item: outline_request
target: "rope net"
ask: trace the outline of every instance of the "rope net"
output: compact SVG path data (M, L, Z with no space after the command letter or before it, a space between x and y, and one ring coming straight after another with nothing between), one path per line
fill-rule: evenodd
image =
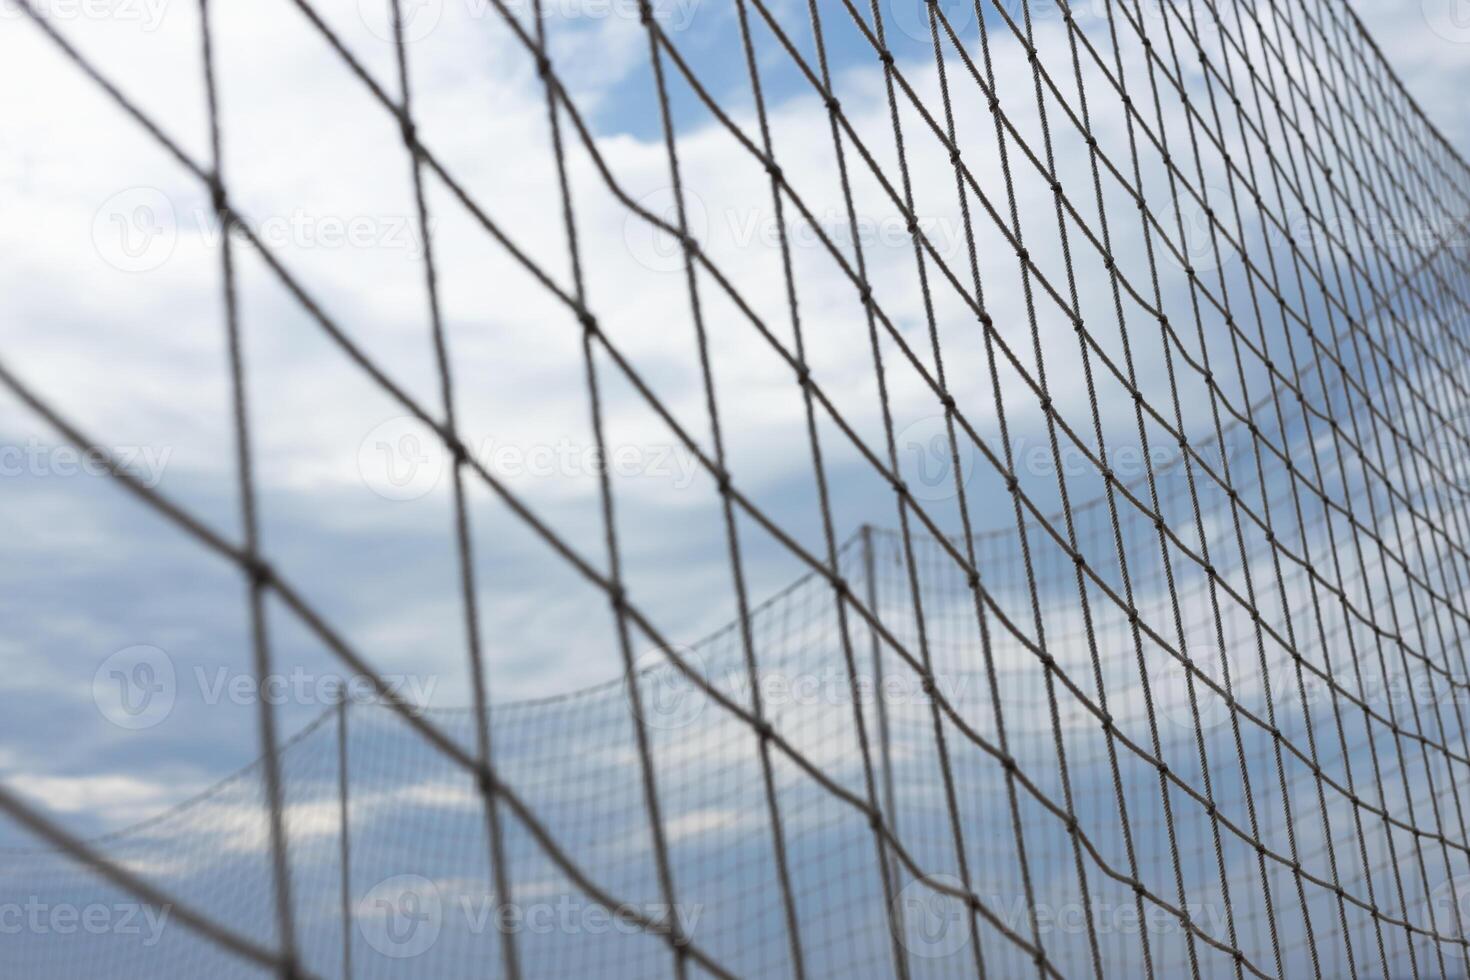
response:
M191 975L1023 976L1463 976L1470 943L1470 843L1461 791L1470 761L1466 657L1466 209L1470 170L1409 97L1348 6L1317 0L944 4L907 7L903 42L885 4L733 2L746 78L739 111L726 111L648 2L640 5L674 205L659 215L623 191L549 55L543 12L490 3L543 85L568 255L560 268L542 269L417 134L402 11L391 1L397 80L373 75L307 0L291 2L400 127L421 227L431 227L426 185L440 191L540 283L581 341L587 405L600 450L605 386L613 377L656 412L717 493L735 621L693 647L672 644L624 577L614 486L604 473L592 505L606 533L581 542L562 535L461 440L432 247L423 256L441 406L418 403L252 232L223 175L209 10L200 4L213 157L194 159L29 5L21 12L208 188L227 235L221 250L243 533L236 541L113 463L119 484L245 576L258 676L273 662L261 604L275 600L356 674L375 680L372 665L270 561L259 535L235 284L236 250L255 252L330 340L454 456L453 498L474 704L464 711L419 710L379 682L381 704L333 709L284 742L268 705L260 710L260 762L146 824L85 841L8 789L0 808L46 846L6 855L5 892L45 904L142 901L141 935L28 935L0 946L6 975ZM606 596L624 680L553 700L494 704L495 665L480 649L470 487L489 490L559 558ZM578 155L635 220L675 242L699 361L703 412L676 412L657 398L588 293L569 158ZM773 516L729 464L712 348L718 331L775 353L805 414L786 447L810 457L811 515ZM760 173L777 226L778 275L746 282L691 232L678 121L698 109ZM830 167L788 174L761 83L778 71L803 86L830 123ZM869 403L859 419L808 352L833 327L871 350ZM839 32L880 69L887 114L850 119L829 56ZM788 230L802 223L845 285L843 318L813 315ZM866 262L859 216L879 213L899 219L914 244L902 273ZM807 569L785 592L754 605L745 566L757 540ZM832 459L848 458L886 487L892 531L849 525L854 484ZM97 446L5 361L0 382L73 443ZM808 201L835 191L848 235L830 235ZM937 248L920 217L943 212L962 230L953 250ZM636 672L634 651L653 645L662 663Z

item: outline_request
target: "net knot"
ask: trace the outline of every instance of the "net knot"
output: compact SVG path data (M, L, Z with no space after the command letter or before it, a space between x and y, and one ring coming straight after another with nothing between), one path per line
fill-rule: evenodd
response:
M880 50L879 55L880 61L886 66L890 68L894 65L895 60L891 52L887 48Z
M270 587L275 580L274 572L269 563L261 558L252 556L245 561L244 568L253 586L260 588Z
M223 182L219 174L216 172L210 175L209 184L212 205L216 212L222 214L226 213L228 209L227 198Z
M825 105L829 112L835 114L840 112L840 101L834 96L828 95L824 101Z
M417 140L416 125L408 115L406 111L399 111L398 116L400 130L406 145L413 147L417 147Z
M940 400L942 405L947 411L952 412L956 410L957 406L956 401L952 395L945 393Z
M477 787L482 794L488 797L496 795L498 788L497 782L488 768L480 767L475 772Z
M778 183L784 182L784 175L781 167L772 160L768 160L765 165L765 170L772 179Z

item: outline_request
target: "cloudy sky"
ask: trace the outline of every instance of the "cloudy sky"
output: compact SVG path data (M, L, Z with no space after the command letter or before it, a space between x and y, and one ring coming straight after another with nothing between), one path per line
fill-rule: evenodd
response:
M0 304L0 364L141 477L232 541L241 534L219 265L222 242L206 190L7 0L0 0ZM85 466L8 391L0 394L4 638L0 770L10 784L76 827L98 831L148 816L257 755L244 585L239 573ZM469 704L466 645L452 532L449 462L432 437L337 348L250 248L235 248L262 544L273 565L407 697L442 706ZM289 0L214 1L225 183L248 227L392 381L438 417L442 404L407 153L395 123ZM982 436L1002 446L999 400L1017 458L1048 444L1043 412L1021 376L1046 374L1061 416L1089 436L1093 422L1074 333L1057 306L1039 294L1031 311L1001 228L970 199L986 305L1020 365L999 364L999 397L972 312L929 263L933 310L927 310L904 217L850 141L845 148L859 228L853 242L823 102L774 34L758 21L752 31L777 159L813 219L795 219L791 248L808 363L824 392L861 441L885 460L887 437L863 307L824 239L851 258L860 247L877 300L927 372L932 319L950 390ZM601 163L625 195L667 221L677 214L646 37L633 0L548 0L543 9L554 66L586 124L598 161L562 117L588 303L617 349L673 417L707 452L714 445L681 249L612 194ZM427 199L459 424L471 452L595 569L608 567L580 330L575 318L431 176ZM664 60L691 232L749 307L746 314L705 274L698 283L729 472L747 496L811 554L826 547L800 390L776 348L795 344L766 172ZM573 278L543 92L533 60L489 0L408 0L407 50L420 138L533 266L569 292ZM673 643L693 644L736 611L716 484L606 355L598 354L618 533L629 593ZM501 701L568 691L615 676L622 667L606 600L484 487L469 490L480 616L492 698ZM195 160L208 164L197 5L187 0L37 0L32 6ZM1461 0L1359 0L1354 7L1423 109L1457 147L1470 146L1470 7ZM927 20L920 0L885 0L880 10L897 64L933 117L901 104L916 215L936 252L969 288L968 247L948 155L927 127L945 123ZM1066 283L1050 189L1011 141L1012 200L980 86L950 47L946 61L962 154L1003 221L1013 204L1041 269L1063 291ZM743 133L759 143L759 125L733 3L661 0L656 16L705 87ZM891 335L883 338L886 388L903 472L947 532L962 527L947 475L940 403ZM843 111L893 189L901 187L881 64L842 4L820 2L827 56ZM826 417L818 421L838 539L898 520L892 494L846 436ZM268 608L286 732L318 714L336 662L285 608ZM321 0L319 14L389 93L398 93L386 0ZM1022 137L1040 153L1043 139L1026 54L995 8L986 6L993 77ZM806 569L744 515L738 523L752 602L774 592ZM1085 144L1048 94L1057 171L1083 215L1096 217ZM1101 312L1107 351L1120 350L1108 276L1074 228L1078 309ZM968 449L962 458L977 531L1012 518L996 468ZM1084 65L1093 127L1103 150L1126 168L1127 128L1097 66ZM1067 98L1076 96L1066 32L1053 6L1037 3L1034 39ZM1107 187L1118 265L1140 284L1149 276L1125 196ZM821 72L804 4L772 0L766 6L813 72ZM1098 425L1138 449L1130 398L1101 376ZM1152 334L1133 351L1141 388L1160 406L1170 398L1159 339ZM1183 427L1192 439L1213 433L1202 384L1185 379ZM940 4L984 79L975 8ZM1146 188L1162 215L1198 206L1176 204L1156 154L1144 154ZM1054 471L1021 467L1023 484L1048 511L1061 503ZM1110 53L1103 2L1073 5L1086 36ZM168 696L142 715L125 709L130 684L159 682ZM1181 269L1165 269L1162 303L1185 316L1189 300ZM1141 46L1123 30L1130 85L1146 90ZM1172 142L1188 143L1178 97L1163 108ZM1149 31L1181 30L1175 15L1144 2ZM1264 373L1255 365L1224 384L1246 400ZM1180 249L1205 268L1210 244L1186 230ZM1229 184L1217 156L1199 161L1208 187ZM1182 84L1203 107L1204 75L1190 63ZM1234 289L1246 280L1238 259L1219 272ZM1068 490L1083 500L1097 491L1084 473ZM1276 69L1319 91L1299 65ZM511 13L531 25L531 4L515 2Z

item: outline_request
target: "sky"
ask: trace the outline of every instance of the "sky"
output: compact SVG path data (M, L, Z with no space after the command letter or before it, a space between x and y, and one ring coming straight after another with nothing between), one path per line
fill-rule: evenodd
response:
M205 189L6 0L0 0L0 234L0 363L142 479L234 541L241 529L220 272L222 238ZM243 577L81 461L18 399L0 392L5 579L0 770L7 783L79 831L100 832L145 818L249 762L259 751ZM989 444L1013 449L1024 485L1046 513L1099 492L1094 473L1060 485L1048 464L1046 418L1022 377L1048 375L1059 414L1084 435L1096 419L1114 447L1143 453L1126 393L1093 358L1099 396L1089 397L1071 324L1043 295L1031 310L1000 226L1012 202L1041 268L1065 290L1051 191L1011 141L1011 201L981 88L951 49L947 63L962 153L1002 219L996 224L971 202L987 308L1017 360L992 377L973 314L930 264L932 314L920 285L905 219L851 143L845 149L859 229L853 243L822 99L769 29L752 30L775 153L811 215L798 221L788 206L807 360L822 390L868 448L885 457L890 427L902 470L946 534L963 529L948 477L942 410L920 371L936 373L928 321L942 341L948 387ZM449 458L432 437L337 348L251 249L234 242L261 545L274 567L410 700L445 708L470 704L468 654L454 542ZM225 184L246 225L401 390L439 417L443 409L408 153L394 122L291 1L213 4ZM429 228L460 431L471 452L594 568L608 567L580 325L433 176L427 177ZM750 306L742 312L706 273L697 284L728 470L737 486L803 548L820 558L827 547L800 389L777 349L795 345L767 174L664 59L689 230ZM532 60L490 0L420 0L404 5L416 128L425 146L529 262L570 293L573 279L543 90ZM725 525L715 481L601 350L596 361L627 591L673 645L689 647L737 614ZM471 481L468 498L487 682L495 702L565 693L617 677L623 666L606 599L484 486ZM679 243L629 214L564 114L562 128L587 298L609 341L706 453L715 443ZM678 215L646 36L633 0L554 0L543 8L552 59L602 161L628 199L668 222ZM210 156L196 4L182 0L40 0L32 5L197 162ZM1353 6L1413 96L1455 147L1469 147L1470 9L1462 0L1360 0ZM895 60L932 117L900 100L916 215L935 250L968 285L966 234L947 155L927 127L945 124L924 3L887 0L880 8ZM662 0L655 15L707 91L750 139L760 132L734 4ZM881 64L842 4L819 2L826 56L844 112L894 189L898 167ZM342 668L278 601L267 603L284 733L319 715ZM829 417L819 421L836 540L899 521L891 490ZM387 2L326 0L313 6L387 92L398 92ZM1001 98L1029 146L1043 139L1024 51L994 6L984 7ZM809 570L744 513L736 520L748 601L759 602ZM895 323L880 345L892 422L885 423L863 307L823 240L864 259L874 294ZM1077 307L1104 324L1101 350L1121 354L1108 277L1075 228ZM967 447L961 460L975 531L1004 526L1014 518L993 463ZM1096 215L1085 145L1052 103L1057 173L1089 220ZM1054 6L1033 4L1036 44L1069 98L1075 93L1066 33ZM1115 255L1134 282L1148 282L1139 230L1122 222L1128 200L1109 184ZM1157 406L1170 402L1163 348L1153 336L1132 349L1140 386ZM814 73L820 71L804 4L772 0L766 6ZM1129 149L1117 99L1090 98L1098 142L1120 163ZM1215 434L1205 387L1185 377L1181 426L1193 441ZM1151 201L1194 222L1199 206L1175 198L1155 157L1142 163ZM977 65L981 62L974 6L940 4ZM1167 267L1161 301L1187 323L1190 297L1181 269ZM1252 363L1225 384L1243 404L1262 397L1264 370ZM1087 36L1107 44L1102 0L1073 5ZM1209 236L1190 223L1181 250L1208 268ZM1238 259L1211 270L1242 297L1247 278ZM1216 154L1200 164L1216 194L1229 184ZM1174 141L1188 142L1178 101L1164 109ZM164 693L139 714L130 684ZM633 638L640 664L660 659L654 643ZM1178 23L1145 2L1150 30ZM1144 70L1135 38L1127 70L1134 86ZM1201 100L1205 77L1190 64L1185 85ZM1205 348L1226 359L1228 341L1200 333ZM1089 92L1103 92L1101 72L1087 65ZM530 26L534 9L519 1L511 14Z

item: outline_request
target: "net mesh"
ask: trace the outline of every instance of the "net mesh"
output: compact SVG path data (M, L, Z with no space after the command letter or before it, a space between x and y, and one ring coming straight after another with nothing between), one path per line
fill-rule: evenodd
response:
M564 538L461 441L431 247L424 262L442 407L415 402L249 229L222 175L208 10L201 7L214 162L194 160L28 5L33 23L211 190L216 208L340 350L449 447L474 707L421 712L382 685L380 706L340 708L283 743L262 707L259 764L162 817L100 840L82 840L7 789L0 807L51 848L8 855L5 889L32 904L142 902L171 921L159 934L34 934L0 949L8 973L228 974L783 975L1461 976L1469 944L1470 844L1460 792L1470 755L1465 713L1465 268L1463 234L1470 170L1419 111L1348 7L1320 0L1038 3L922 6L919 68L891 52L891 8L734 0L750 92L749 112L727 113L647 2L642 10L674 204L661 216L623 192L546 52L546 19L491 2L542 79L569 253L563 270L541 269L417 135L402 12L393 2L397 85L371 74L306 0L293 3L401 127L422 228L432 182L538 280L581 336L591 422L602 449L602 384L615 375L656 412L718 490L736 621L691 649L670 644L625 582L612 482L597 488L606 548ZM608 599L627 681L549 701L491 706L494 667L481 656L467 485L483 486ZM709 435L663 404L597 317L584 277L568 147L586 154L633 218L673 238L684 274ZM807 417L789 445L811 456L818 542L761 508L728 463L708 334L737 329L784 360ZM691 234L673 103L702 107L767 177L782 261L780 280L739 282ZM233 541L116 465L118 482L244 574L254 618L253 670L264 677L273 661L260 606L270 595L363 677L372 667L266 559L255 530L255 487L229 238L222 249L244 536ZM786 230L802 221L849 286L846 341L870 345L877 421L852 423L807 358L802 285ZM822 174L787 174L760 83L775 62L809 88L829 120L833 165ZM844 537L843 490L823 460L839 443L891 489L895 529ZM854 121L845 113L827 44L840 29L881 65L887 116ZM914 244L900 283L870 277L858 217L873 206L899 218ZM777 597L753 606L743 548L767 538L809 570ZM962 236L947 255L926 232L915 198L945 193ZM0 382L78 446L97 446L2 362ZM849 235L833 239L804 196L821 179L835 185ZM778 329L744 297L780 282L786 309ZM633 652L646 642L662 649L664 664L635 673ZM952 185L914 179L937 161ZM914 454L914 417L933 423Z

